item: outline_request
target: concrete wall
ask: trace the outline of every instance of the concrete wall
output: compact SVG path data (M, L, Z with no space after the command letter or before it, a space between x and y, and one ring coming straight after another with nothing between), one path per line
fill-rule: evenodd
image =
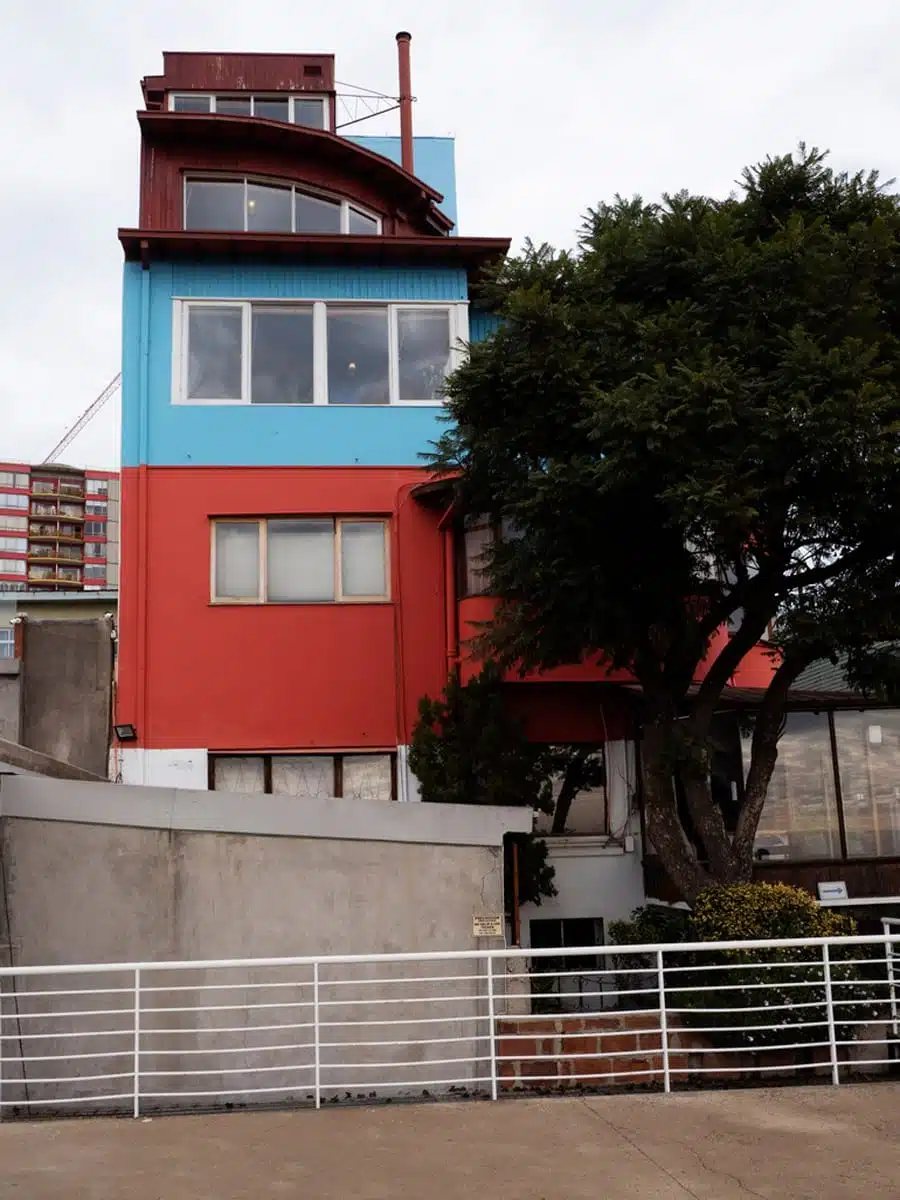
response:
M0 738L15 742L19 741L21 709L20 664L19 659L0 659Z
M501 843L505 831L524 829L531 814L517 810L337 800L293 804L286 798L63 782L18 776L0 780L0 861L5 904L0 904L0 945L10 945L13 966L463 950L503 944L474 939L472 916L503 912ZM262 1099L305 1099L312 1075L311 990L311 967L192 969L178 975L143 969L142 1074L148 1111L185 1092L209 1091L197 1104L249 1100L241 1088L272 1087ZM323 966L319 993L324 1031L323 1081L330 1094L343 1093L348 1061L363 1081L394 1080L390 1092L410 1092L446 1075L441 1044L342 1048L345 1040L399 1040L390 1030L391 1016L427 1020L427 1026L402 1026L411 1039L434 1036L433 1018L443 1019L442 1036L455 1037L454 1057L479 1054L482 1032L471 1021L487 1012L481 978L436 983L434 991L459 998L399 1010L390 1000L428 995L428 975L478 975L477 962ZM75 1095L114 1109L123 1081L86 1078L132 1070L134 977L101 970L84 977L0 976L3 1011L23 1038L5 1046L4 1099L63 1101ZM113 989L103 995L60 999L35 993L73 987ZM201 1050L204 1076L171 1077L154 1072L196 1070ZM22 1057L85 1054L62 1062L22 1062ZM72 1008L107 1010L96 1017L62 1015ZM292 1043L289 1068L276 1049L254 1049ZM205 1006L231 1004L237 1010L197 1011ZM250 1001L269 1007L249 1013L240 1007ZM40 1082L74 1074L75 1083ZM376 1022L351 1029L344 1022Z
M112 674L112 647L109 622L101 618L85 620L25 620L23 630L22 716L19 740L27 746L105 777L108 767Z

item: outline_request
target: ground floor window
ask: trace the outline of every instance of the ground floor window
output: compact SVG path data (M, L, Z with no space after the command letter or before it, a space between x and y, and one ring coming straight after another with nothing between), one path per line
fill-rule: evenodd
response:
M791 713L787 716L776 765L757 833L756 854L760 860L829 860L900 856L900 710L868 710L820 713ZM744 739L745 753L749 754L749 738Z
M598 1008L602 990L602 976L595 973L603 967L602 956L591 954L532 957L530 967L531 975L532 1007L535 1012L564 1011ZM529 940L533 949L573 949L604 945L604 922L599 918L544 918L529 920Z
M396 799L396 755L384 753L341 753L337 754L214 754L210 756L210 789L219 791L284 795L307 799L326 799L334 797L348 797L365 800L388 801Z

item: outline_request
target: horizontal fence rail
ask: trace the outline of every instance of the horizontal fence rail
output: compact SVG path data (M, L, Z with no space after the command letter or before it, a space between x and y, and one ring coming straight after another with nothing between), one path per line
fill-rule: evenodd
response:
M856 1075L887 1074L899 1067L900 922L885 921L883 935L847 938L368 955L0 968L0 1118L67 1112L146 1112L280 1103L316 1105L406 1097L486 1096L494 1100L523 1091L650 1086L668 1092L680 1086L822 1078L836 1085Z

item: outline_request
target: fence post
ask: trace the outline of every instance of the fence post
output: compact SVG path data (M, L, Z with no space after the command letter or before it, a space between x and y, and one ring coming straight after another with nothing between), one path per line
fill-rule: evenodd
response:
M320 1043L319 1006L319 964L318 959L313 965L314 1042L314 1061L315 1079L314 1088L316 1109L321 1108L321 1081Z
M840 1085L838 1054L831 971L831 962L828 942L822 945L823 972L824 978L831 1066L833 1085Z
M669 1093L671 1089L667 1015L663 952L660 948L656 953L657 961L657 978L659 1001L659 1016L663 1069L664 1092Z
M497 1101L498 1095L496 1049L495 1006L494 987L493 958L489 953L486 958L487 970L487 987L490 1057L491 1079L491 1099Z
M894 945L890 939L890 919L882 918L885 942L885 957L889 995L892 1033L895 1038L900 1036L900 1009L898 1009L897 988L897 981L894 962L895 952Z
M140 968L136 967L134 971L134 1060L133 1064L134 1084L133 1117L138 1118L140 1114L140 1033L141 977Z

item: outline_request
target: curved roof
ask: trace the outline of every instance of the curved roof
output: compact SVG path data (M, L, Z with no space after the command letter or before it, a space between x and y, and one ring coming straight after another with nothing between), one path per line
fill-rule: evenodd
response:
M142 110L137 113L144 140L151 144L196 146L202 144L235 151L266 149L285 154L287 167L290 159L327 162L374 184L399 207L439 234L446 234L454 224L438 207L443 198L440 193L389 159L329 131L252 117Z

